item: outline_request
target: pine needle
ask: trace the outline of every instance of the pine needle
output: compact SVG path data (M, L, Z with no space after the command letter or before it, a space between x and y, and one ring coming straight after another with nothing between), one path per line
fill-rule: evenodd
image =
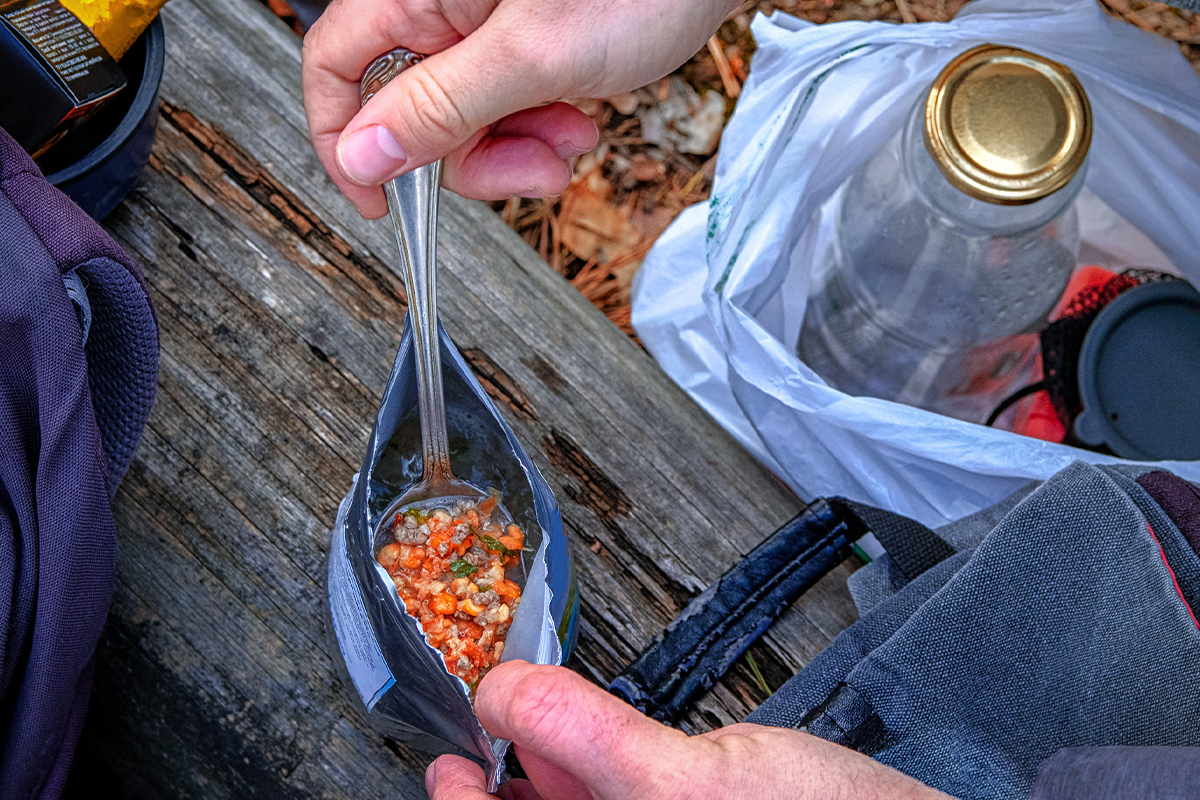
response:
M759 686L769 698L773 693L761 672L751 652L747 649L745 656L747 663Z

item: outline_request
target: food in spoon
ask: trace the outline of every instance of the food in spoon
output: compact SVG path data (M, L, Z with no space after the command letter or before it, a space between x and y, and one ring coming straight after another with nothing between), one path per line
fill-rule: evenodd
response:
M396 514L393 531L394 540L381 548L376 560L389 573L408 613L419 621L429 643L442 653L447 670L465 681L472 690L483 675L500 661L507 632L520 601L521 587L507 576L520 570L520 552L524 545L524 535L517 525L492 519L499 499L494 495L480 502L459 501L452 508L412 509Z

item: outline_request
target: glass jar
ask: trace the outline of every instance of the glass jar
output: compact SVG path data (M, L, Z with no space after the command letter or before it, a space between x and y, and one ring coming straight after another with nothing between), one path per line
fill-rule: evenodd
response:
M799 356L831 385L849 394L872 396L913 405L969 421L982 422L1005 396L1028 381L1038 347L1037 335L1070 279L1078 247L1078 228L1073 202L1083 183L1091 130L1091 111L1083 89L1067 67L1016 48L986 45L965 52L946 66L896 136L854 173L844 189L824 284L809 298L798 346Z

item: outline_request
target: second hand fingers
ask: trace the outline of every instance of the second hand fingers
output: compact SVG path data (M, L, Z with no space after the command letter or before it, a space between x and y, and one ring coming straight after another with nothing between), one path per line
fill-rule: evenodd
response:
M495 800L494 796L486 793L486 778L482 769L476 764L464 758L450 755L445 755L436 759L427 769L425 778L427 792L431 800Z
M501 785L495 795L502 800L553 800L553 798L542 798L528 780L518 779L513 779Z
M475 707L481 722L492 735L512 740L524 749L575 775L598 796L625 797L636 791L646 796L671 797L677 773L692 774L695 753L683 733L654 721L564 668L537 666L513 660L495 668L481 681Z
M544 759L534 752L514 744L514 751L529 780L531 791L535 786L540 798L547 800L594 800L593 795L581 781L568 771ZM516 795L512 800L526 800L522 795Z
M555 103L521 111L509 116L446 156L443 174L443 186L466 197L485 200L500 200L511 196L540 197L556 195L564 190L573 175L567 160L594 148L598 133L592 119L566 103Z

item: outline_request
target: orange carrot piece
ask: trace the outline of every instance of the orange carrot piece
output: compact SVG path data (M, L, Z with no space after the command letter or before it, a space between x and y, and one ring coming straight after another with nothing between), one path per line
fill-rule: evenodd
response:
M475 603L468 598L458 602L457 609L472 616L476 616L484 611L485 607Z
M457 598L453 595L447 592L442 592L433 598L430 602L430 609L436 613L446 615L453 614L457 608L458 604Z
M507 601L519 596L521 592L519 586L515 583L506 579L502 579L492 584L492 589L503 599Z

